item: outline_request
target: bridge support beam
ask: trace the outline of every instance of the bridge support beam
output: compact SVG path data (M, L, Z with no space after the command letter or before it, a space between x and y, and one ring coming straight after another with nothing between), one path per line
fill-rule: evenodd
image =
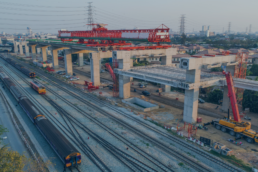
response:
M68 49L70 48L62 47L61 48L53 47L52 45L51 49L52 59L53 67L54 69L58 69L59 67L58 52L60 50Z
M125 76L121 75L119 75L119 97L123 99L131 98L130 97L130 86L131 88L130 83L130 77Z
M191 90L185 90L184 106L183 119L185 122L190 123L194 123L197 121L198 111L198 106L199 90L199 86L198 86ZM186 82L190 83L194 83L198 84L200 82L200 78L201 70L197 69L192 69L194 70L187 70L186 73Z
M90 53L90 58L91 74L91 81L92 81L94 86L99 86L100 84L100 67L101 61L100 54L98 53Z
M65 70L67 75L72 75L73 73L72 63L72 59L71 52L69 50L65 50L64 60L65 64Z
M33 61L34 57L36 60L36 45L31 45L31 55Z
M19 54L21 55L25 54L23 52L23 47L21 43L18 44L19 48Z
M45 47L41 47L42 55L42 61L47 61L47 51L46 53L48 46L43 46Z
M83 55L85 54L82 53L78 53L77 57L78 56L77 60L79 68L80 67L84 65L83 59Z

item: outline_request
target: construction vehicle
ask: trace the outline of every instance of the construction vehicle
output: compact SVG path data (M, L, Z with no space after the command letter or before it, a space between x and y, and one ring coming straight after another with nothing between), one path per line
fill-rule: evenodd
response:
M212 150L220 154L225 156L229 156L232 155L233 151L232 150L228 148L224 145L218 142L214 142L212 148Z
M226 117L223 119L217 119L212 121L212 123L216 129L220 130L224 132L229 132L230 135L235 136L237 137L235 138L244 138L247 142L251 143L256 142L254 143L258 143L258 135L255 131L251 130L251 123L249 122L241 122L241 119L239 113L236 97L234 87L232 76L230 72L227 72L223 71L224 76L225 75L228 88L228 95L230 99L234 120L229 117L229 109L228 112L228 117Z

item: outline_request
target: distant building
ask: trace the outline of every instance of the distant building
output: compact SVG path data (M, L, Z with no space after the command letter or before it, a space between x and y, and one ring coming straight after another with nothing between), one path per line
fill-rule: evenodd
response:
M200 31L200 36L205 37L215 36L215 32L211 32L210 30L211 28L209 25L207 30L206 25L205 25L203 26L202 27L202 31Z

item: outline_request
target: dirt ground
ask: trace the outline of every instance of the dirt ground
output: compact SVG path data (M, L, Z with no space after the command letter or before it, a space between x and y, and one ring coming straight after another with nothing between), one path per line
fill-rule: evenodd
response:
M116 98L115 100L113 97L113 91L107 88L100 87L100 89L92 92L98 95L101 91L101 95L105 97L110 98L126 108L130 108L134 112L139 115L147 119L155 121L162 125L166 126L177 127L177 125L182 126L184 125L183 120L183 110L184 109L163 104L159 102L153 100L148 97L141 96L141 91L146 90L153 94L157 95L159 94L155 91L159 88L155 85L149 84L147 88L139 88L137 80L131 82L133 83L132 88L137 88L137 92L131 91L131 97L137 97L151 102L159 105L160 107L159 109L148 112L141 112L131 107L122 103L120 99ZM233 150L234 154L237 158L241 159L247 163L249 163L258 168L258 152L253 151L258 149L258 145L248 143L244 140L237 140L243 143L241 147L226 140L231 139L235 139L229 134L216 129L211 125L209 125L207 131L198 128L195 138L199 140L200 136L208 138L212 140L212 142L219 142L225 145L229 148ZM220 109L221 107L215 104L207 103L199 104L199 108L202 108L217 114L220 116L226 116L226 113L222 113ZM184 101L184 94L177 92L172 92L168 93L161 93L161 96L172 100L179 99L176 101L183 103ZM247 113L246 115L252 118L251 122L253 127L258 128L258 119L257 114L251 113ZM216 117L207 116L199 113L197 117L202 117L202 123L211 122ZM86 72L90 72L90 65L86 65L82 67L78 67L74 65L73 67L79 70ZM81 79L78 81L73 81L84 85L84 80L90 81L89 77L76 74ZM101 73L101 77L103 77L111 79L111 78L108 72L103 72L105 73ZM111 83L100 83L104 86ZM62 67L58 70L64 70Z

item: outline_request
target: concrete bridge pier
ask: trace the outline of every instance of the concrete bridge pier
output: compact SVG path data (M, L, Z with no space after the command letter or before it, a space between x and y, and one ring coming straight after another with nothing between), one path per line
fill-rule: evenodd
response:
M89 54L90 59L91 75L91 81L92 81L94 86L99 86L100 84L100 68L101 62L100 53L94 52Z
M19 43L15 41L14 42L14 53L18 53L18 45Z
M25 54L23 52L23 47L21 43L18 44L19 48L19 54L21 55Z
M31 47L31 54L32 60L36 59L36 45L30 45Z
M58 69L59 67L58 52L60 50L68 49L70 48L63 47L59 48L61 47L53 47L52 45L51 49L52 59L53 67L54 69Z
M119 75L119 97L125 99L130 98L130 88L131 86L130 81L130 77L125 76L121 75Z
M79 68L80 66L81 68L84 64L83 59L83 55L85 54L81 53L78 53L77 56L78 56L77 60Z
M73 74L72 61L71 51L69 50L65 50L64 58L65 66L65 70L67 75L72 75Z
M187 70L186 73L186 82L189 83L196 83L196 85L194 89L190 90L185 90L184 106L183 119L185 122L190 123L194 123L197 121L198 111L198 107L199 89L200 78L201 70L199 69L195 69L191 70Z
M42 61L47 61L47 50L48 46L43 46L42 48L41 46L42 56Z

